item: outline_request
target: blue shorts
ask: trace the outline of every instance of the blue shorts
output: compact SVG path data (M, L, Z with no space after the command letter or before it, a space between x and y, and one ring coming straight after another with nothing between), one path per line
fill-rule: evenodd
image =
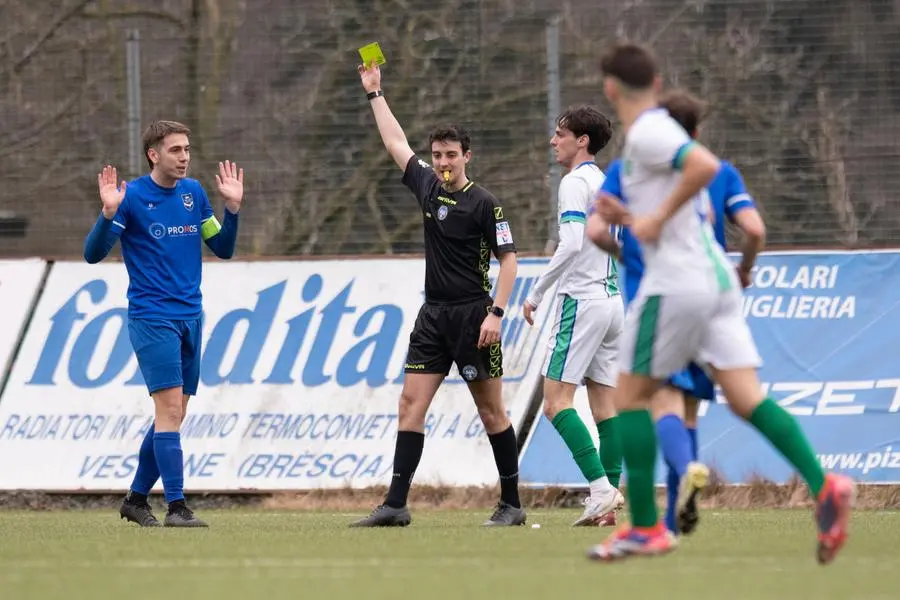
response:
M129 336L142 374L150 394L163 389L182 387L184 395L196 395L199 380L202 325L200 319L186 320L144 319L128 319Z
M666 381L666 385L672 386L688 395L700 400L714 400L714 384L704 370L694 363L690 363L687 368L677 373Z

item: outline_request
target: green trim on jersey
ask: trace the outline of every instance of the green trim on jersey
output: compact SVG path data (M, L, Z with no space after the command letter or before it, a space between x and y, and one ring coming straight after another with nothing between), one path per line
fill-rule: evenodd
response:
M715 271L719 291L722 292L729 290L732 286L729 274L730 265L723 265L716 250L718 244L712 238L708 228L701 222L701 233L704 245L705 252L710 260Z
M661 296L656 295L647 297L641 309L637 338L635 344L632 371L635 375L651 376L651 368L656 335L657 324L659 316Z
M547 372L547 378L560 382L563 375L569 349L572 341L577 311L577 300L567 295L563 296L561 311L560 323Z
M559 220L560 224L571 222L575 222L579 223L586 224L586 219L584 216L572 215L565 215Z
M606 294L611 298L619 295L620 291L618 285L618 272L617 261L610 256L607 256L607 277L604 282Z
M679 148L672 162L672 167L676 170L681 170L683 167L685 159L691 150L698 146L697 142L692 140L692 141L686 143Z

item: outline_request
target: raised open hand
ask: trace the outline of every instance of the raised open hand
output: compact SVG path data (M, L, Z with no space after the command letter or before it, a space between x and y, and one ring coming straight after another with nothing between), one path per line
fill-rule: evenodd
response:
M98 176L98 185L102 207L102 213L106 219L112 219L115 215L125 196L127 183L123 180L120 187L117 187L117 171L115 167L108 164Z
M218 191L225 201L227 209L233 213L239 212L241 206L243 195L243 177L244 173L243 168L238 169L236 164L227 160L223 163L219 162L219 172L216 176Z

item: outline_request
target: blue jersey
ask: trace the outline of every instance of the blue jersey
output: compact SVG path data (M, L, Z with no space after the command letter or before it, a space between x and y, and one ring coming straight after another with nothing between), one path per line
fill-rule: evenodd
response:
M755 207L753 200L747 191L742 176L736 167L727 161L721 161L719 172L707 188L715 217L713 227L716 239L722 248L726 250L725 227L725 218L734 223L736 215L742 210Z
M715 238L722 248L726 248L725 231L725 220L734 221L737 214L742 210L755 207L752 197L748 193L738 169L726 161L722 161L719 172L707 188L715 217L714 226ZM626 302L630 302L636 294L643 272L643 258L638 240L631 233L627 227L622 230L620 261L624 275L624 287L623 294ZM621 160L615 160L610 165L606 173L606 178L601 189L627 202L622 193L620 180Z
M111 221L101 214L85 242L84 258L90 263L98 262L107 255L117 239L121 240L123 258L129 278L127 297L129 318L198 319L202 311L201 279L202 259L202 239L219 258L229 258L233 255L239 217L226 210L223 225L219 225L204 189L197 180L187 178L179 180L173 188L160 187L148 174L128 183L124 200Z

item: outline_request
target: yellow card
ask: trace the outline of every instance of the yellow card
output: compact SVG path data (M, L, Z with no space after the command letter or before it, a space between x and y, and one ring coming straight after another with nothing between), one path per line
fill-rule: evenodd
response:
M378 42L375 42L358 49L361 58L365 67L368 68L373 65L381 65L386 63L386 60Z

